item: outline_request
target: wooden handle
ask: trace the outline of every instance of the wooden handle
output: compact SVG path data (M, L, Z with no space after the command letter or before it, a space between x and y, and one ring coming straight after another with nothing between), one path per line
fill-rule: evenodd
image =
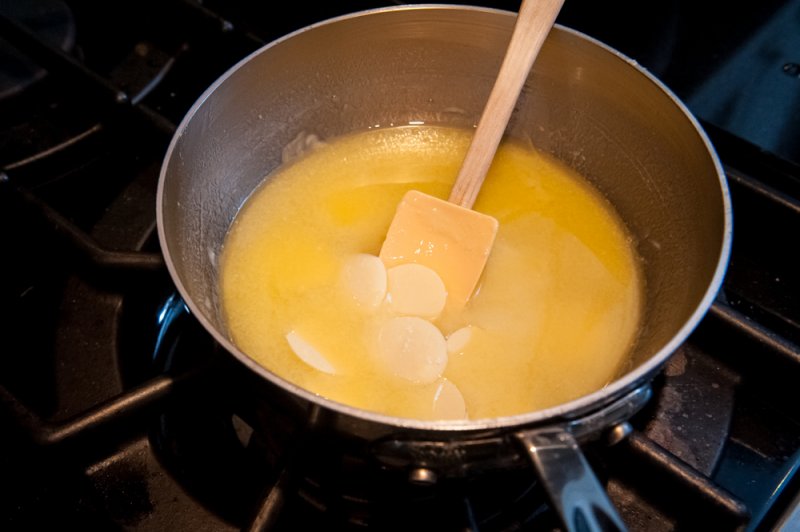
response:
M450 194L449 201L469 209L473 206L496 151L524 83L547 35L555 20L565 0L523 0L516 21L506 54L455 183Z

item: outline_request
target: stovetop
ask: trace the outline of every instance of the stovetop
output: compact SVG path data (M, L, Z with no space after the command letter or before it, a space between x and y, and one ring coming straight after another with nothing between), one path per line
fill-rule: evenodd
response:
M336 15L390 3L351 2L289 7L280 15L265 3L178 0L141 2L126 9L76 0L31 2L21 13L2 0L0 10L19 22L0 19L0 163L0 243L4 251L0 306L4 321L4 348L0 363L0 520L5 530L65 527L148 530L303 529L313 527L365 529L550 530L558 528L530 471L440 487L407 482L371 498L372 465L350 460L346 448L327 448L324 435L311 433L288 440L279 414L255 413L239 391L245 377L186 311L166 272L155 235L155 196L160 163L176 124L201 92L231 65L264 44L294 29ZM800 492L800 413L793 391L800 378L800 263L794 251L800 223L800 121L793 119L800 104L799 1L768 1L743 11L715 1L698 7L687 2L621 2L603 11L592 1L568 0L558 22L584 31L628 54L663 80L701 120L725 167L733 199L734 235L732 258L723 288L707 316L653 384L653 400L631 420L633 432L620 442L601 442L584 450L630 530L761 530L798 527ZM341 457L329 473L338 489L331 489L309 470L315 459ZM638 25L623 24L619 13L635 14ZM482 4L516 10L514 1Z

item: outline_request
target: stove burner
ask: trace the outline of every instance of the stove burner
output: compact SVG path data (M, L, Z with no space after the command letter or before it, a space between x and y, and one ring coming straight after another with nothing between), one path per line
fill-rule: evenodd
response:
M0 14L21 24L35 34L44 42L65 52L71 52L75 44L75 22L69 6L61 0L44 0L30 1L0 0ZM0 97L0 101L21 92L33 83L45 76L46 71L33 62L0 37Z
M180 373L199 364L214 364L214 392L173 402L164 412L152 437L160 460L199 499L226 520L254 530L286 522L322 526L337 523L339 528L356 530L373 526L381 530L448 529L460 521L464 530L511 530L530 526L550 530L557 523L548 511L544 495L530 467L488 470L458 478L438 479L431 471L388 466L362 441L329 434L304 421L304 415L280 407L280 399L265 398L260 385L231 361L192 318L180 298L172 294L158 312L161 319L155 362L164 365L160 372ZM274 500L279 492L285 499L278 507Z
M135 9L102 8L82 2L0 0L0 11L69 4L80 33L81 60L59 51L75 42L71 27L46 50L14 32L2 32L16 55L22 49L52 74L0 100L0 240L4 253L4 282L0 284L0 313L6 318L0 381L0 529L189 529L193 530L330 529L333 522L354 530L397 524L420 527L413 508L440 508L466 530L558 529L529 470L484 475L485 487L467 479L449 485L432 470L382 468L349 442L330 445L324 434L307 430L304 417L285 416L269 401L252 402L248 396L249 379L185 311L170 282L154 234L154 207L159 164L174 126L198 95L231 64L264 43L313 21L321 12L298 9L291 21L273 15L267 5L226 1L145 3ZM632 433L616 445L587 448L587 457L631 531L691 529L757 530L796 526L800 519L800 413L794 392L800 379L800 267L791 236L800 231L800 167L704 122L729 178L736 224L731 265L718 301L654 383L652 402L631 420ZM705 20L713 17L716 36L738 21L726 42L737 42L743 31L759 24L742 10L731 10L719 20L717 10L681 3L687 14L668 59L666 79L679 96L687 96L717 53L709 50ZM778 57L778 84L797 82L797 56ZM131 32L108 36L108 19L135 18ZM346 2L323 8L346 12L378 3ZM779 5L798 6L798 0L775 0L758 9L772 12ZM775 104L789 118L790 103Z

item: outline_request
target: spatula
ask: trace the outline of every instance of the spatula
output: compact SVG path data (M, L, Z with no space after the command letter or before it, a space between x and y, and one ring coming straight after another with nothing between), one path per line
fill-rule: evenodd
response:
M526 78L565 0L523 0L517 18L507 51L450 195L448 201L414 190L407 192L399 204L380 252L380 256L387 268L409 262L425 265L437 272L447 288L449 302L462 305L467 303L475 290L492 249L499 224L495 218L472 209Z

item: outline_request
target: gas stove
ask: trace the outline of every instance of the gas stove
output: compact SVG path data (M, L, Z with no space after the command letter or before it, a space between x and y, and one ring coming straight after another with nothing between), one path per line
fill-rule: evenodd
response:
M292 530L320 527L343 529L559 530L532 471L466 471L458 481L440 483L417 470L393 469L317 432L297 432L282 410L254 402L247 392L248 378L189 314L166 271L155 233L155 199L159 167L176 125L202 91L235 62L277 37L332 16L394 3L351 2L285 7L281 15L265 3L177 0L108 6L77 0L52 0L21 3L0 0L0 212L4 278L0 291L5 346L0 365L0 522L8 530L59 527L148 530ZM713 2L701 7L686 2L620 3L602 12L595 2L568 0L558 22L590 34L634 58L666 83L699 118L723 162L733 199L734 235L732 258L723 287L706 317L653 383L653 398L630 421L631 433L586 447L586 455L630 530L791 530L800 528L800 413L793 391L800 378L800 265L794 249L800 224L800 122L793 119L800 104L800 1L766 1L748 11ZM622 24L617 10L636 14L639 25ZM514 11L517 2L481 3Z

